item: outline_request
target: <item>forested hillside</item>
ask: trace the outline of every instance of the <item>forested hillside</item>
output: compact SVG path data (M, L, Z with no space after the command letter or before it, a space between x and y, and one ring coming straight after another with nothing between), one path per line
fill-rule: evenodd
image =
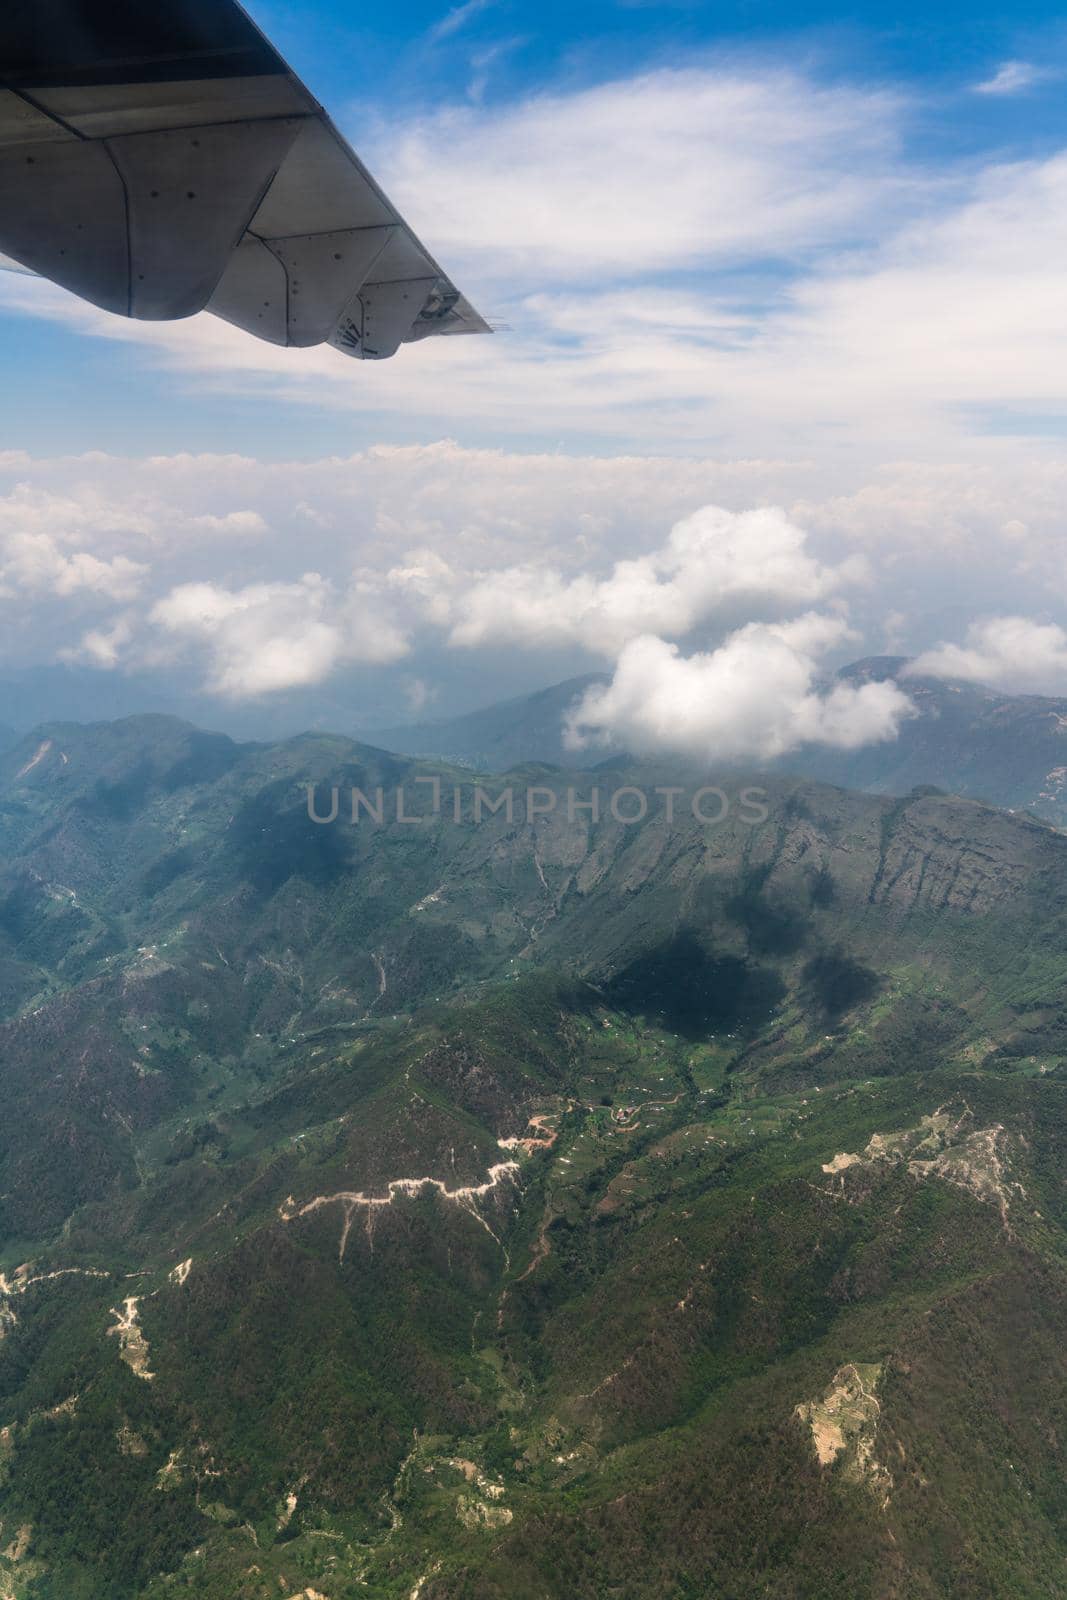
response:
M484 781L479 821L472 774L325 737L243 746L163 717L45 727L0 757L0 1228L0 1591L21 1600L266 1600L266 1596L446 1600L695 1597L1051 1597L1064 1593L1067 1258L1063 1074L1067 1051L1067 838L1040 822L928 791L881 799L782 776L732 775L719 821L697 818L678 774L632 764L592 775L532 767ZM619 789L653 798L640 822L619 821L608 800Z

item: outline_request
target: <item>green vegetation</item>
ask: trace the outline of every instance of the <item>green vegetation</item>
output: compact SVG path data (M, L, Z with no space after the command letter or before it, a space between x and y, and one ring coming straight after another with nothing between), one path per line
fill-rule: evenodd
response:
M303 783L385 786L426 772L393 756L323 737L245 748L159 718L42 732L0 759L0 1043L5 1093L0 1168L0 1594L19 1600L278 1600L311 1592L328 1600L594 1600L1052 1597L1063 1593L1067 1159L1067 839L1031 821L930 792L894 802L775 779L764 825L568 824L561 811L536 824L317 826L307 820Z

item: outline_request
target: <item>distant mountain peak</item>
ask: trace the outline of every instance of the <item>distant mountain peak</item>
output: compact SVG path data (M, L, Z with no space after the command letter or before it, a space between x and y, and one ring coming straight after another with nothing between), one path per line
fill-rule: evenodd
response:
M904 655L872 655L855 661L839 669L836 676L840 679L852 682L878 682L900 678L912 658Z

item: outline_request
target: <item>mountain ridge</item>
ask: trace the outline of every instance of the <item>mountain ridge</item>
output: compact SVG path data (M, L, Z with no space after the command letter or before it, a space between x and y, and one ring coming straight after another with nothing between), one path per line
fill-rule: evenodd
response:
M1008 808L1029 810L1058 826L1067 826L1067 698L1003 693L984 685L908 675L910 657L872 655L842 667L835 677L850 682L895 680L914 701L919 715L903 721L896 738L848 752L810 745L770 763L771 770L807 776L848 788L902 796L921 785L932 785ZM590 752L565 748L562 742L562 715L588 686L609 681L606 675L591 674L440 723L382 730L372 740L413 756L441 757L482 770L500 770L528 759L577 770L589 764ZM733 770L735 762L720 762L721 771ZM615 749L605 758L612 761L624 752Z
M0 1033L7 1115L0 1131L0 1452L0 1577L18 1600L265 1600L272 1595L489 1600L611 1592L633 1600L727 1588L742 1600L842 1592L873 1600L1056 1593L1067 1527L1056 1434L1065 1412L1060 1326L1067 1307L1065 1144L1067 838L1042 822L936 792L882 798L775 773L731 777L762 788L766 815L734 805L716 826L657 804L637 823L566 808L567 789L669 787L677 772L632 761L606 774L528 769L551 811L473 814L474 774L321 735L241 747L169 719L82 728L32 736L0 761ZM328 809L331 790L386 793L382 824L310 821L306 784ZM496 799L516 776L478 779Z

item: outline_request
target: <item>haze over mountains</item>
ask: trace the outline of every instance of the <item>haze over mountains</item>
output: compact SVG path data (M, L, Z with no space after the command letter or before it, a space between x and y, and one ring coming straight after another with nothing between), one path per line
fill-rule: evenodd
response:
M851 683L894 678L914 700L918 715L902 723L898 738L848 751L810 745L774 763L778 769L876 793L900 795L925 784L1011 808L1029 810L1061 826L1067 822L1067 699L1004 693L982 685L906 675L907 657L872 657L844 667L837 676ZM562 739L565 713L589 685L607 680L591 674L448 721L387 729L372 735L373 741L404 753L459 762L477 769L498 771L527 760L574 768L609 756L609 750L569 750Z
M729 797L758 785L766 815L735 802L717 825L701 824L686 799L631 823L566 808L567 787L677 785L676 770L622 760L598 774L526 769L483 788L554 791L552 810L473 813L473 773L324 736L249 746L156 716L38 730L0 757L0 1040L6 1086L0 1149L0 1578L17 1600L262 1600L279 1595L484 1600L585 1595L974 1596L1060 1594L1067 1532L1063 1320L1067 1310L1064 1066L1067 1061L1067 839L1045 823L946 795L863 795L786 775L732 774ZM347 820L353 787L373 800L383 788L382 822ZM309 820L306 784L325 815L337 787L337 821Z
M501 701L458 717L373 730L370 737L385 748L428 759L439 758L486 771L502 771L527 761L574 768L589 763L589 754L565 747L563 733L566 712L589 686L609 682L606 674L588 673L532 693Z
M907 657L870 657L843 667L837 676L851 683L891 678L913 699L918 715L902 722L897 738L847 751L807 745L773 764L780 770L875 793L905 794L917 786L932 785L1010 808L1028 810L1058 825L1067 825L1067 698L1006 693L984 685L907 675ZM623 753L610 747L568 749L563 736L566 713L588 687L608 680L592 672L455 717L357 730L357 724L368 719L339 691L325 700L320 690L241 708L198 702L182 712L200 725L242 738L271 739L314 726L405 755L440 760L481 771L500 772L529 761L567 768L594 767ZM113 675L59 667L8 687L0 748L38 724L56 721L94 722L124 715L139 702L170 714L180 707L163 685L128 684ZM708 768L725 772L730 765L711 757ZM57 720L50 707L70 707Z

